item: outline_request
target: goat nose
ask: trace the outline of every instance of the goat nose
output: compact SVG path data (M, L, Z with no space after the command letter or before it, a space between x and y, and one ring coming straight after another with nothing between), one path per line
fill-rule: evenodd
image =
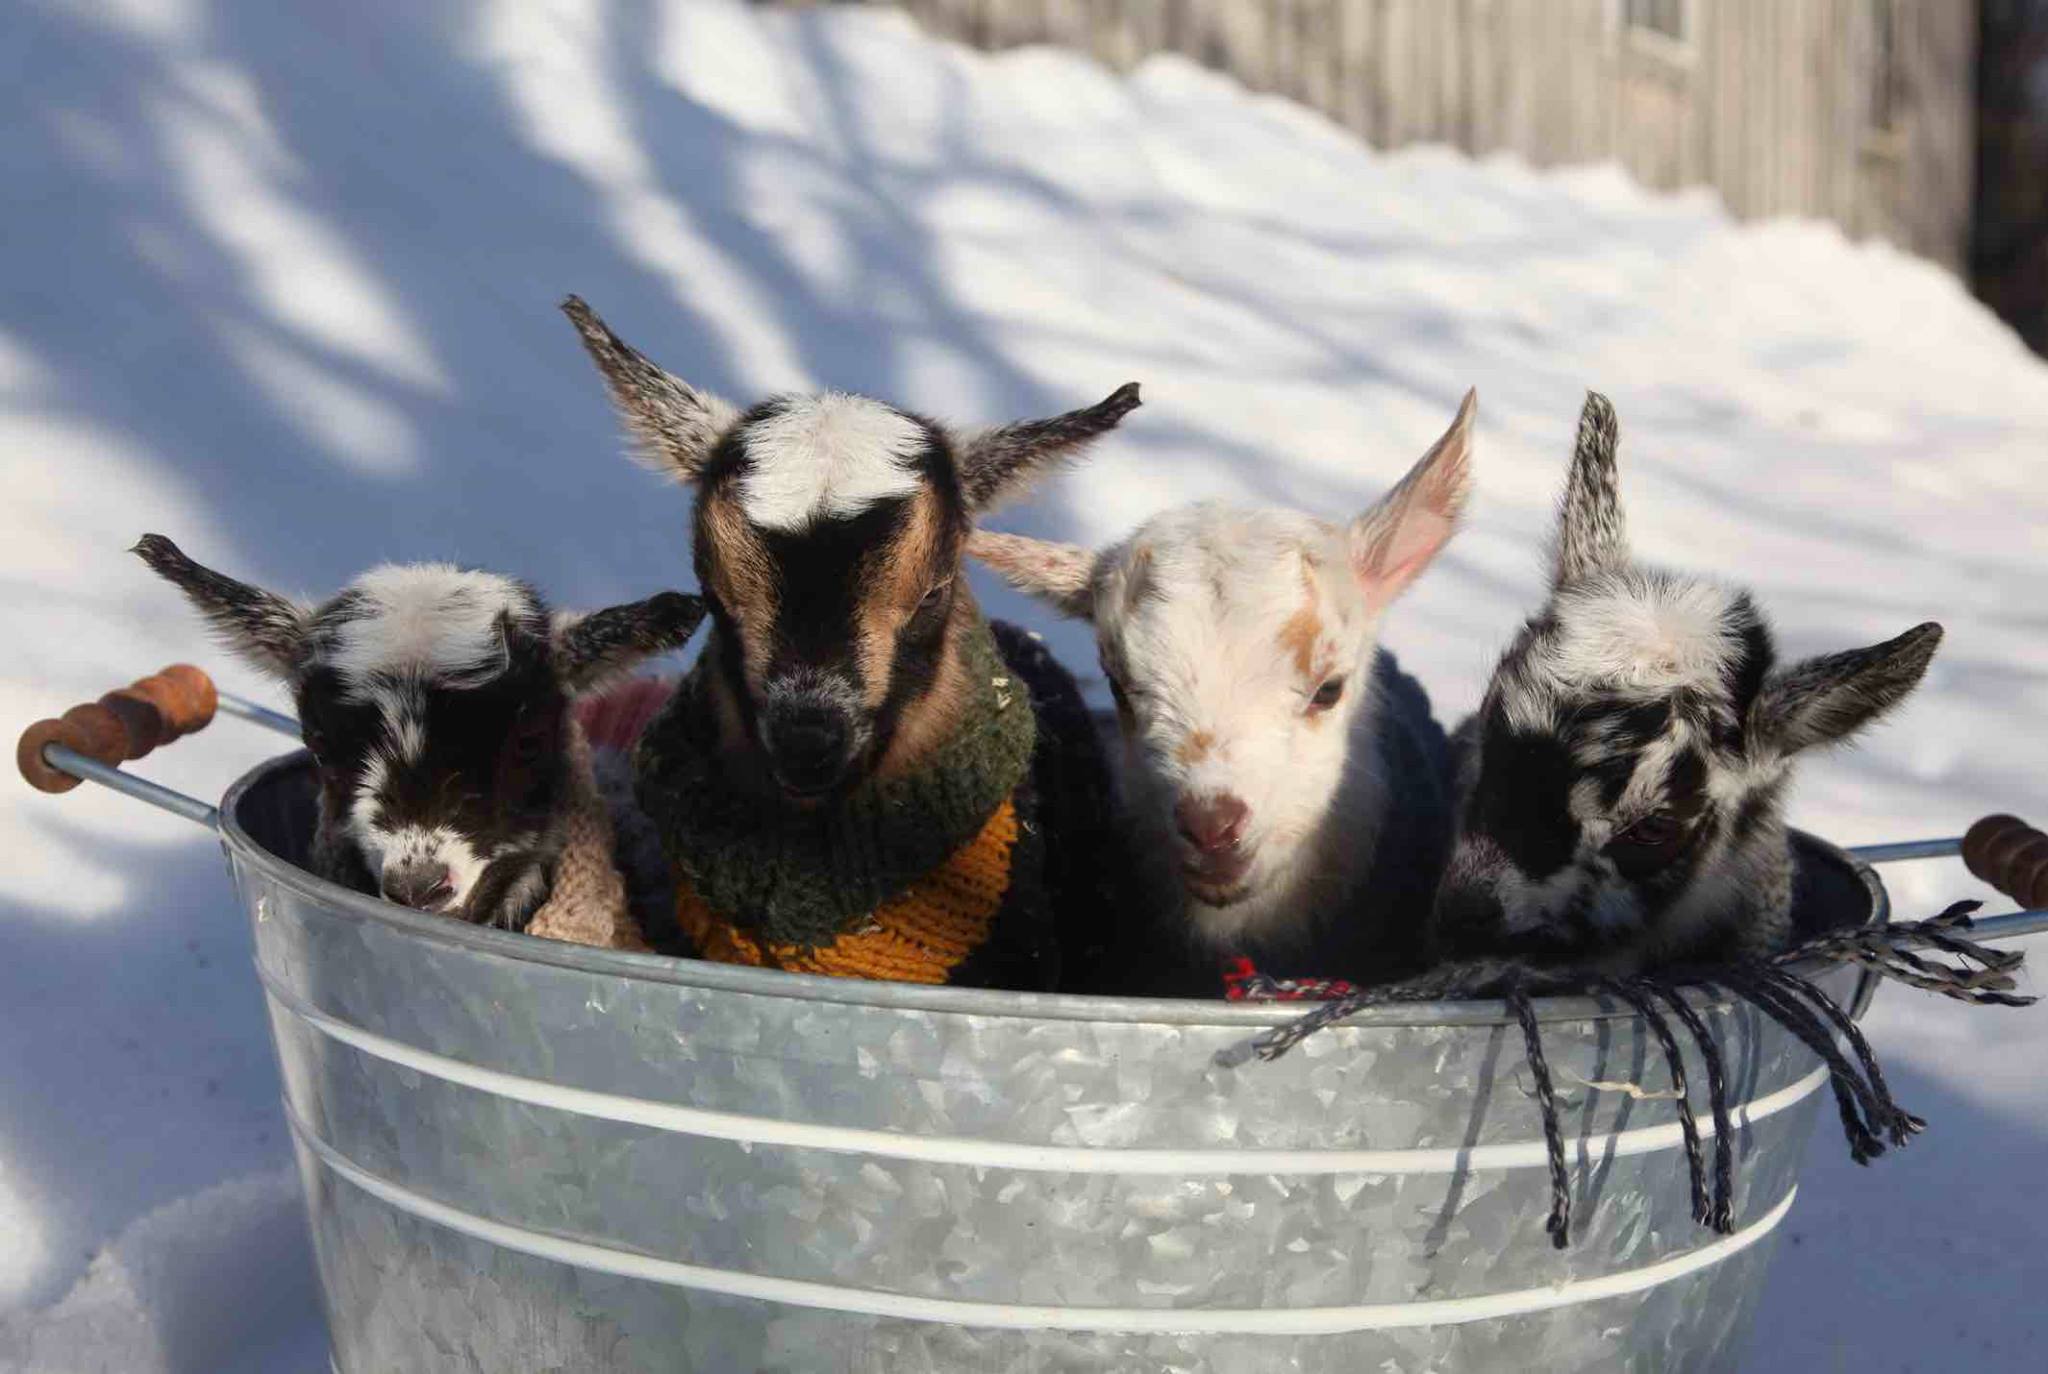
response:
M852 729L843 714L835 710L800 706L777 711L769 722L768 741L776 772L786 786L799 791L822 790L837 781L848 764Z
M453 894L450 869L436 860L397 865L384 871L380 884L384 898L401 905L425 911L438 911L447 905Z
M1502 935L1506 917L1504 905L1498 895L1488 888L1472 885L1448 885L1438 893L1433 916L1436 940L1447 955L1482 953Z
M844 751L849 732L845 721L835 713L820 711L806 711L785 716L777 722L773 731L777 753L793 762L819 762L836 756Z
M1175 822L1180 835L1197 851L1210 855L1223 853L1236 848L1242 839L1249 817L1248 805L1235 795L1223 793L1198 798L1182 797L1175 808Z

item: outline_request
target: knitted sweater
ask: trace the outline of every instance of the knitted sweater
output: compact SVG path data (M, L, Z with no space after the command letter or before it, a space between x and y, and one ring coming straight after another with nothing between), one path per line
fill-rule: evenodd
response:
M525 922L528 936L618 950L675 950L666 930L666 874L623 859L614 821L632 826L631 807L618 812L618 786L603 784L598 760L607 750L594 753L578 717L571 717L564 744L567 751L567 841L550 875L546 898Z
M1049 839L1073 789L1092 789L1098 807L1107 785L1091 734L1078 741L1056 711L1050 730L1039 722L1040 703L1057 701L1073 684L1036 644L1010 628L975 623L961 648L973 697L956 728L916 773L867 781L830 805L807 810L733 787L724 775L701 662L646 731L636 756L637 795L658 830L677 883L676 922L705 958L833 975L1030 989L1053 987L1059 962L1049 879L1068 875L1071 849ZM1045 781L1056 789L1048 815Z
M567 731L568 793L565 846L553 868L548 896L526 923L525 933L542 938L601 947L643 951L653 948L637 908L645 906L645 869L633 874L643 881L628 885L628 867L622 866L615 833L613 811L600 784L592 749L577 721L572 718Z

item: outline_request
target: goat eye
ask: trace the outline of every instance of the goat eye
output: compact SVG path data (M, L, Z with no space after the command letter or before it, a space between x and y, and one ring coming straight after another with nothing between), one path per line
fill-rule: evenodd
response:
M522 763L530 763L538 759L545 750L551 736L550 721L543 716L519 721L515 726L510 743L511 752L514 759Z
M1310 707L1311 713L1318 713L1329 710L1341 700L1345 686L1345 679L1341 676L1333 676L1323 681L1311 698Z
M926 592L919 603L918 610L925 611L935 608L944 600L951 587L951 581L948 580L935 585Z
M1667 813L1658 812L1641 818L1626 829L1620 837L1632 844L1653 846L1667 842L1676 837L1679 829L1678 820Z
M1662 861L1674 856L1674 851L1686 833L1686 827L1678 818L1666 812L1656 812L1639 819L1620 831L1609 842L1607 849L1615 857L1637 863Z

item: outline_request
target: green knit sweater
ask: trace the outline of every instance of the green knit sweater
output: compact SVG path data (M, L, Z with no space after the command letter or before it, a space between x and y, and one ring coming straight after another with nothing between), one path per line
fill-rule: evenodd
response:
M846 797L811 810L731 785L719 755L705 666L701 659L642 737L635 762L640 803L659 829L670 863L706 903L735 923L773 941L807 947L827 945L969 841L1028 776L1037 739L1031 696L1001 659L987 625L978 618L965 631L961 650L972 695L957 727L914 774L863 782Z

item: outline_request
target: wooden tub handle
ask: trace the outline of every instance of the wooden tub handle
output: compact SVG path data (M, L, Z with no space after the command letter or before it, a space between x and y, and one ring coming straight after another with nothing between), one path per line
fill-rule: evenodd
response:
M191 664L174 664L89 703L76 705L59 717L34 722L22 734L17 745L17 766L24 780L42 792L61 793L78 786L80 779L52 766L43 755L46 746L57 743L111 767L144 757L154 749L202 729L212 721L219 704L218 690L206 672Z
M1968 829L1962 843L1962 855L1970 873L2028 909L2048 908L2048 835L2014 816L2001 814L1981 818Z

